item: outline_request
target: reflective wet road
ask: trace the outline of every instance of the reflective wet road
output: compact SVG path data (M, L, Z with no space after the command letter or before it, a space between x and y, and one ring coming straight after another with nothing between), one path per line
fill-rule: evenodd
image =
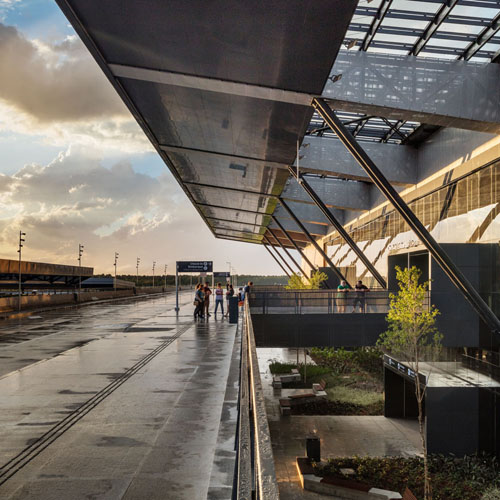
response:
M194 322L192 316L191 292L181 296L181 310L179 316L174 315L174 296L114 303L96 304L87 307L46 312L34 318L0 323L0 487L0 498L31 499L90 498L97 499L190 498L229 498L233 470L239 355L236 327L225 320Z

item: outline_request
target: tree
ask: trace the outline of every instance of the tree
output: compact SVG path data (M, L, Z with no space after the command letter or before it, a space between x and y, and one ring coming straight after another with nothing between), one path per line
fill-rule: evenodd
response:
M377 343L381 347L403 363L407 364L415 374L415 391L418 407L418 420L424 458L424 500L431 500L432 496L428 464L427 447L424 425L423 401L431 373L428 372L425 384L420 380L421 362L434 360L441 349L442 334L435 327L436 316L440 313L434 305L427 306L429 282L419 283L421 271L414 266L403 270L397 265L396 272L399 289L397 294L390 294L390 308L386 319L388 323L388 330L381 335Z
M308 281L306 278L305 278L295 273L293 273L284 289L292 290L309 289L319 289L322 282L328 279L327 275L324 272L314 271Z

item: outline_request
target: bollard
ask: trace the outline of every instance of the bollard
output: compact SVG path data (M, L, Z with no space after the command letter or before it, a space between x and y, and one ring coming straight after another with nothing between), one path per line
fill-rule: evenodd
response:
M317 462L321 462L321 446L319 437L315 436L311 436L306 438L306 454L308 458Z
M229 323L238 323L238 297L230 297L229 300Z

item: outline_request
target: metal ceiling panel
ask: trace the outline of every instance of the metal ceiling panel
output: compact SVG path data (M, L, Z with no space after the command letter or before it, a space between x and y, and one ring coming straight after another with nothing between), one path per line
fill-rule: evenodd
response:
M187 182L195 182L205 184L212 184L216 178L217 185L223 187L236 188L279 195L283 189L288 177L288 171L284 169L279 169L262 162L250 161L235 157L220 157L196 151L184 151L182 152L168 152L170 160L183 180Z
M321 94L355 8L355 3L350 0L319 0L311 3L298 0L273 0L269 2L185 0L106 0L56 0L67 17L214 234L226 236L215 219L228 217L231 222L237 213L248 223L257 223L266 228L276 205L275 198L249 192L281 195L286 177L280 166L294 162L297 142L302 140L313 113L308 96ZM248 240L247 232L259 234L261 229L241 226L229 236ZM233 190L193 185L194 182ZM266 217L251 212L266 212Z
M73 0L68 2L99 48L107 62L176 72L319 94L322 89L345 32L346 24L351 18L355 6L353 0L326 0L310 2L299 0L274 0L265 2L214 0L171 0L167 2L160 0Z

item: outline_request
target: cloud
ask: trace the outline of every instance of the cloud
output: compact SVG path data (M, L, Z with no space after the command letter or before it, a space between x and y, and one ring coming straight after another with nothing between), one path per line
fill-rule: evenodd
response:
M126 153L141 153L152 151L152 146L115 91L78 37L71 35L62 40L50 43L40 40L28 40L14 27L0 23L0 126L0 130L38 137L44 143L64 148L71 144L82 145L98 154L111 151Z
M56 121L82 121L99 118L107 119L111 116L128 116L128 112L116 93L94 61L88 54L81 41L75 36L53 45L27 40L15 27L0 24L0 73L2 77L0 81L0 98L42 123Z

